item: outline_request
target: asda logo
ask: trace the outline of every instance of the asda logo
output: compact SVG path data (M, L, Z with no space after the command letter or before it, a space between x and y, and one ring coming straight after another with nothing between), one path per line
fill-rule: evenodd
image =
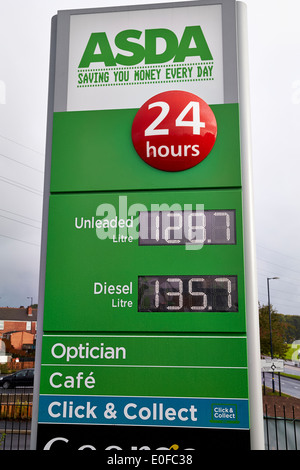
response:
M78 66L78 74L77 87L150 84L159 83L213 80L213 57L209 46L200 25L186 26L180 37L169 29L159 28L142 31L134 29L129 29L119 32L112 41L105 32L94 32L90 36Z
M118 65L127 66L131 66L139 64L145 59L145 64L160 64L168 62L173 59L175 63L184 62L187 57L194 57L206 61L212 60L212 55L202 30L200 26L187 26L181 38L179 40L175 33L168 29L152 29L146 30L144 36L142 31L131 29L122 31L115 36L114 44L119 51L115 56L113 53L111 45L105 32L92 33L78 67L83 68L88 68L91 63L101 63L108 67ZM158 43L164 43L165 48L163 52L159 52L157 47Z

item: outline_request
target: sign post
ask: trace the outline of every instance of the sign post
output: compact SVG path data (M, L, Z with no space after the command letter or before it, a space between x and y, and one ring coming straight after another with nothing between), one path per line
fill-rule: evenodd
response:
M240 63L245 60L240 27L243 6L233 0L208 1L87 10L62 11L54 18L52 37L44 219L37 368L35 388L32 448L70 451L84 449L127 451L167 449L181 453L210 448L218 441L218 448L230 450L233 444L241 449L263 448L262 415L257 377L260 368L254 269L253 225L248 144L248 108L243 99L245 85Z

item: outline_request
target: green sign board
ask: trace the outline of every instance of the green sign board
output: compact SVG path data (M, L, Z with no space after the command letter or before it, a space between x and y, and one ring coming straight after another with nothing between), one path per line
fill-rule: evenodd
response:
M72 331L99 331L224 332L246 332L245 315L242 211L240 189L215 191L201 190L182 191L176 195L173 191L140 192L99 194L61 194L51 196L49 218L44 327L45 331L68 331L72 325ZM201 244L194 243L187 238L196 217L198 226L206 224L199 231ZM173 213L182 219L182 229L168 228ZM163 236L162 240L151 239L151 232L160 232ZM159 295L155 290L155 284L160 290Z
M239 128L239 107L237 103L227 103L227 104L211 106L218 124L218 135L214 146L208 158L201 162L201 171L196 167L187 172L172 172L158 171L154 168L144 163L136 152L131 139L131 127L138 108L122 110L71 112L64 112L54 113L53 120L53 136L51 186L52 193L65 192L124 191L133 190L186 189L241 187L240 149ZM131 162L132 166L128 166L128 160L124 158L124 147ZM81 140L84 132L85 139Z
M48 133L48 149L45 198L38 349L40 363L35 386L35 411L32 448L59 450L61 445L66 450L88 448L106 450L160 449L164 427L170 428L170 440L167 449L196 452L220 438L227 449L232 439L245 449L251 448L251 420L249 416L249 314L249 295L248 264L252 259L246 228L251 218L245 203L249 190L243 162L243 122L239 86L242 80L238 67L236 38L239 8L234 0L216 2L212 0L173 4L59 12L53 21ZM84 442L78 438L78 425L82 426Z

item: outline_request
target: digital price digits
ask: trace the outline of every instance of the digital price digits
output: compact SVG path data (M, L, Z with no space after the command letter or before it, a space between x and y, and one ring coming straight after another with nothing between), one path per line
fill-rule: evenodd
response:
M158 211L140 212L139 219L140 226L139 241L139 245L175 245L192 244L231 245L236 243L236 235L235 210L212 210L198 211L180 210L178 211Z
M220 276L204 275L202 276L139 276L138 281L138 308L139 312L238 312L237 276Z

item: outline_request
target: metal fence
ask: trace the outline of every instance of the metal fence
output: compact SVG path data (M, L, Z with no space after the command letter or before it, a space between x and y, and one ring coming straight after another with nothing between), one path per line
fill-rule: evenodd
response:
M17 388L12 390L7 390L0 392L0 450L29 450L30 448L31 422L32 414L32 391L31 393L25 388Z
M20 388L10 390L0 391L0 450L29 450L30 446L32 407L32 389ZM294 406L287 414L284 405L280 410L280 416L277 415L278 407L275 405L268 408L266 404L264 411L265 445L265 450L296 450L300 449L300 420L295 418Z
M264 415L265 445L265 450L296 450L300 449L300 420L295 418L295 409L293 405L287 415L285 406L282 406L280 416L277 415L277 406L269 407L266 404Z

